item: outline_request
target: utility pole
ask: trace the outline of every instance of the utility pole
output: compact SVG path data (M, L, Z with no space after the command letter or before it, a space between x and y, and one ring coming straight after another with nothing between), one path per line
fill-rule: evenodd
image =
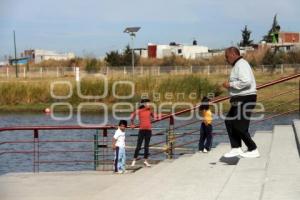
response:
M14 58L15 62L16 76L17 79L18 77L18 65L17 61L18 63L17 58L17 53L16 44L15 31L13 31L14 41L14 46L15 60Z

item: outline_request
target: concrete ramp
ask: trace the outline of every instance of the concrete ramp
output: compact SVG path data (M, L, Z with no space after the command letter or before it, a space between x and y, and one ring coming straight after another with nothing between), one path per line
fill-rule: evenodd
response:
M263 131L265 132L256 132L254 138L255 141L259 149L261 155L259 158L249 159L241 159L236 167L234 172L224 188L217 199L222 200L230 200L234 199L234 195L237 194L239 200L254 200L259 199L262 191L266 175L266 171L269 159L269 155L271 148L272 136L272 132Z
M300 155L300 121L299 119L295 119L294 121L293 119L293 126L294 128L296 141L298 149L299 157Z
M300 198L300 161L295 138L295 135L293 131L293 127L285 125L283 126L275 126L273 134L273 138L271 150L269 157L269 162L266 171L266 179L263 190L261 195L261 199L266 200L281 200L286 199L291 200L295 200Z
M200 194L203 199L211 199L215 198L223 187L231 173L233 172L235 166L226 164L219 162L220 157L227 151L230 149L229 144L222 144L208 154L201 153L197 153L189 157L184 157L177 160L170 165L162 169L153 176L144 177L142 184L136 184L136 182L127 182L124 190L126 191L122 196L122 200L138 199L142 200L151 199L192 199L196 197ZM108 188L99 195L94 196L93 200L108 199L116 199L121 193L112 192L121 187L121 185L117 185L111 188Z
M260 158L247 159L243 158L235 158L228 160L221 158L223 154L231 149L229 144L221 144L208 153L198 153L186 155L171 161L167 160L150 168L144 168L134 173L120 175L116 175L111 172L77 172L43 173L31 174L33 173L9 174L0 176L0 200L7 200L114 200L116 199L127 200L196 200L200 199L209 200L299 200L300 196L300 161L296 138L299 136L300 124L299 120L295 120L293 125L278 125L274 127L273 131L260 131L256 132L254 138L261 154Z

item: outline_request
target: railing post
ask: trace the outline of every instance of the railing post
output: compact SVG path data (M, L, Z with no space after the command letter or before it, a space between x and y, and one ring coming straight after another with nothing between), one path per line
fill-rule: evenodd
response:
M36 162L37 164L37 171L39 171L39 134L38 129L34 129L33 148L34 148L33 153L33 172L36 172ZM37 151L36 148L36 142L37 144ZM37 162L36 160L37 158Z
M40 76L42 79L43 75L43 69L44 68L40 67Z
M75 67L75 78L76 82L79 82L80 80L80 71L79 67Z
M210 75L210 65L208 65L207 68L207 75Z
M6 77L9 78L9 67L6 67Z
M167 138L167 142L168 152L167 150L168 155L168 159L173 159L174 151L174 145L175 141L174 136L174 117L172 116L171 115L169 125L169 129Z
M59 69L60 68L56 67L56 76L58 79L59 75Z
M98 142L98 129L96 129L96 133L94 135L94 170L96 170L98 165L99 157Z
M106 160L106 156L108 153L108 143L107 138L108 140L107 136L107 132L108 133L106 128L104 128L103 131L103 138L102 136L103 140L103 145L105 149L105 151L103 148L103 171L105 170Z

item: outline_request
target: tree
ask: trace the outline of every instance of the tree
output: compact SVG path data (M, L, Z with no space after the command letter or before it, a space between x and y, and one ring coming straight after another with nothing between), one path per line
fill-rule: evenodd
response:
M128 44L125 48L125 50L123 54L123 65L128 66L130 66L132 63L132 52ZM136 59L136 54L135 57Z
M106 53L105 61L111 66L120 66L122 64L123 60L123 56L121 54L120 55L118 51L112 51L108 53Z
M273 21L271 29L267 32L269 33L263 37L263 40L269 43L279 42L278 41L278 34L280 30L280 25L278 23L277 18L277 14L275 14L273 18Z
M108 53L106 53L105 61L111 66L131 66L132 62L132 51L129 46L128 44L125 48L124 52L121 54L117 52L119 51L112 51ZM139 56L136 54L134 54L134 57L135 63L138 63L139 59Z
M131 50L129 45L126 45L125 50L123 54L123 65L126 66L131 66L132 64L132 48ZM139 56L135 53L134 54L134 63L137 64L139 60Z
M249 31L246 24L243 30L241 30L242 34L242 41L241 41L239 46L243 47L252 45L253 44L253 40L250 40L251 33L250 29Z

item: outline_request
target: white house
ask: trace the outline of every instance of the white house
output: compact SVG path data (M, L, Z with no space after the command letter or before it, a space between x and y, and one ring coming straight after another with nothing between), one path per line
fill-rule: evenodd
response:
M31 61L35 62L33 63L38 63L45 60L51 60L49 59L58 60L66 60L70 59L75 58L75 54L73 53L58 53L54 51L45 50L37 49L33 49L31 50L26 50L24 51L24 55L25 57L29 57Z
M185 45L181 44L171 43L168 45L153 44L149 43L148 46L148 57L151 58L162 58L174 55L179 56L181 56L187 59L194 59L198 57L202 54L204 53L208 53L208 47L196 45Z

